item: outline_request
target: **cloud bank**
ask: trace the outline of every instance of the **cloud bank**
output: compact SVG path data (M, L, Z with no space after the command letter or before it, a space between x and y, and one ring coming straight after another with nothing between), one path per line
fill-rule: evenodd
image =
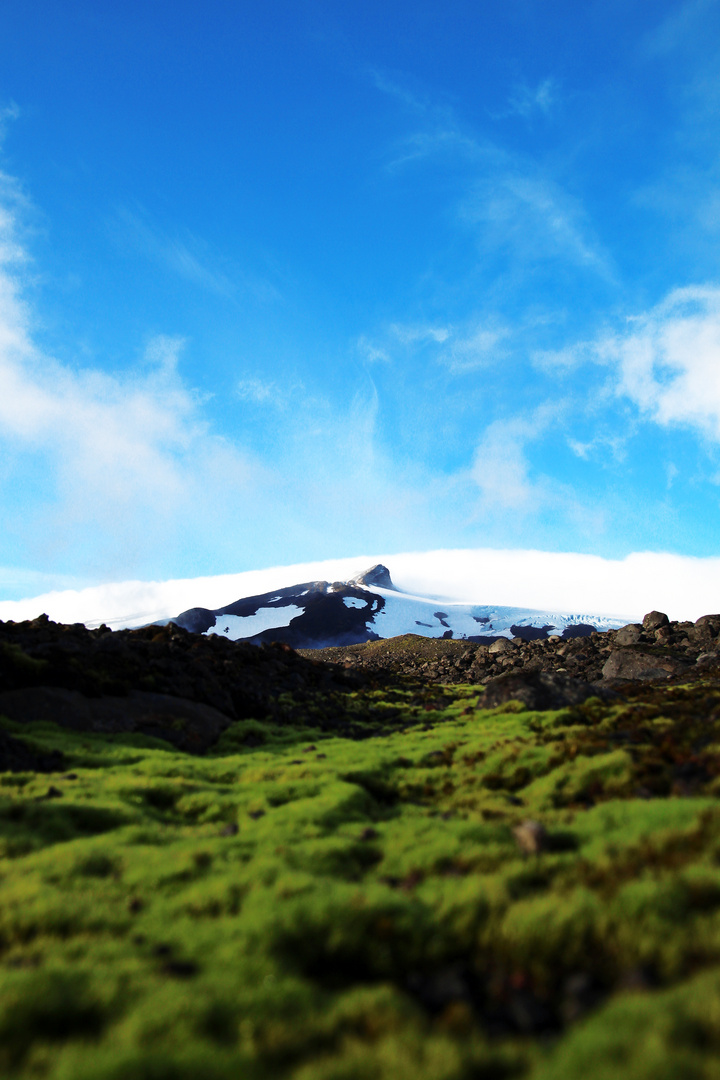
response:
M638 552L616 561L591 555L523 550L464 549L394 554L362 554L347 558L274 567L237 574L156 582L127 581L84 589L51 592L30 599L0 602L0 619L20 621L45 613L60 622L83 622L92 627L103 622L113 627L134 626L174 616L193 606L218 607L243 597L312 580L345 580L379 561L388 566L396 586L411 594L461 602L527 607L559 612L605 614L636 621L652 608L665 611L672 619L693 619L720 610L720 558L698 559L663 553Z

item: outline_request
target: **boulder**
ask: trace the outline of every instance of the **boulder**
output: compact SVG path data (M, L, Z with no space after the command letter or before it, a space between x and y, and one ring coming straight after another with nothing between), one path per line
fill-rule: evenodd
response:
M611 652L602 669L602 676L604 680L622 681L646 681L667 678L675 675L679 675L688 670L687 665L671 656L665 656L653 655L635 650L617 649Z
M643 628L641 624L633 624L631 623L619 629L615 634L615 642L619 645L630 645L639 642L641 638Z
M485 691L479 700L479 707L484 708L493 708L512 700L517 700L531 710L556 709L569 705L578 704L590 697L598 694L598 688L584 681L558 673L530 670L505 673L488 680L485 686Z
M64 767L64 756L57 750L47 753L39 752L32 749L21 739L15 738L0 728L0 772L12 771L17 772L46 772L61 771Z
M78 691L59 687L41 686L23 688L0 693L0 714L16 722L50 721L71 729L108 733L135 732L163 739L184 750L202 752L210 747L232 721L212 706L165 694L135 690L124 696L87 697Z
M489 648L489 653L494 655L512 653L518 648L513 642L506 638L500 638L492 643Z
M646 631L651 632L669 624L669 617L664 613L654 610L644 616L642 624L642 628Z
M698 647L703 651L709 651L715 648L716 639L720 630L720 616L712 615L707 615L700 618L692 625L686 631L689 642Z

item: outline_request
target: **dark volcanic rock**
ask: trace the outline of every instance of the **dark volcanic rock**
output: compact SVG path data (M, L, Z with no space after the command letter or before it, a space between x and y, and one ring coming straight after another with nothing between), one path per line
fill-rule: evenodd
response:
M638 643L642 637L643 628L641 624L628 624L615 632L615 642L617 645L624 646Z
M64 767L64 757L58 750L50 753L41 753L31 749L20 739L14 737L0 729L0 772L10 771L15 772L47 772L62 771Z
M645 681L660 679L680 675L689 669L686 664L669 655L651 654L628 649L612 650L602 669L603 680L630 681L638 680Z
M567 639L586 638L597 632L596 627L590 624L583 623L569 624L563 631L562 635L563 639Z
M16 721L50 720L81 730L139 732L160 737L188 751L203 752L234 719L290 718L312 705L319 725L334 729L345 724L342 701L344 693L365 684L368 677L303 658L286 645L251 645L245 642L231 642L218 635L205 636L189 633L173 624L112 632L106 626L92 631L80 624L70 626L53 623L45 616L28 623L0 622L0 713Z
M204 633L216 624L216 617L215 613L208 609L200 607L194 607L183 612L173 621L182 628L193 633Z
M202 752L215 743L222 732L231 722L229 718L210 706L169 695L136 690L123 697L106 696L89 698L75 690L43 686L13 690L0 694L0 713L17 722L54 722L68 728L106 733L134 732L161 738L186 751Z
M562 674L538 671L504 673L488 680L485 691L479 701L481 707L492 708L511 700L518 700L528 708L533 710L554 709L584 702L588 697L598 695L598 688L583 681Z
M656 630L669 624L668 616L664 613L654 610L644 616L642 624L642 628L648 632Z
M362 586L373 586L397 591L391 579L390 573L387 567L382 564L375 564L375 565L353 578L349 582Z

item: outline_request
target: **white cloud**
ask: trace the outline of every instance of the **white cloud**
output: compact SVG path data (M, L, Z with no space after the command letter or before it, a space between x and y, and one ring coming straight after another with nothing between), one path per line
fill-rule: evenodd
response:
M671 619L696 619L713 607L708 597L720 595L720 558L689 558L665 553L637 552L617 561L587 554L485 548L397 553L363 554L348 558L277 567L233 575L165 581L126 581L86 589L47 593L28 600L0 602L0 619L31 619L44 612L57 621L124 626L171 617L192 606L219 607L242 597L312 580L345 580L378 561L388 566L396 586L410 594L471 603L519 606L553 611L616 615L635 622L652 609L664 610Z
M460 327L424 324L391 323L381 344L362 336L358 341L358 347L369 362L390 361L398 345L407 350L443 347L434 351L434 357L452 371L458 373L472 371L506 355L506 350L502 344L512 333L507 327L493 324L492 319L484 323L465 325Z
M611 433L607 431L603 431L586 441L577 440L571 437L566 438L567 444L573 453L583 460L588 461L594 458L599 458L604 461L610 461L616 463L621 462L627 457L627 432L617 433Z
M485 430L475 452L472 470L472 478L480 490L483 509L516 510L526 512L539 510L550 504L563 507L566 512L574 513L577 508L574 500L568 498L568 492L543 475L532 477L526 450L527 445L545 434L549 428L560 420L567 408L566 402L559 400L542 403L529 414L495 420Z
M26 505L24 533L42 553L95 548L91 559L107 566L132 564L135 549L163 542L163 533L189 514L194 501L196 514L212 497L218 463L222 462L224 496L247 485L251 470L243 455L207 430L196 395L185 386L176 369L182 340L158 335L147 344L143 365L118 374L63 364L41 352L34 343L31 311L21 298L16 266L27 259L17 237L17 213L6 205L0 218L0 443L7 458L19 463L20 474L7 477L17 492L29 475L21 470L34 468L33 482L42 488L42 498ZM35 516L37 529L30 527Z
M720 286L706 285L676 289L660 304L648 313L628 321L626 332L604 338L595 344L595 350L599 360L616 365L619 377L617 392L628 397L647 415L661 425L683 424L696 428L714 440L720 441Z

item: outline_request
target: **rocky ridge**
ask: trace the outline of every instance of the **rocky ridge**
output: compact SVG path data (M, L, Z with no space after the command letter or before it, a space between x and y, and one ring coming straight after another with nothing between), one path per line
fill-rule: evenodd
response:
M650 612L641 623L583 637L532 640L499 638L488 645L447 639L430 639L411 634L364 644L298 652L281 643L254 645L190 632L173 624L118 631L52 623L46 616L24 623L0 623L0 714L16 722L53 721L72 729L109 733L132 732L159 737L186 751L203 754L235 720L251 719L294 724L311 723L324 730L360 739L387 729L388 713L370 699L377 690L388 700L395 692L410 693L418 708L434 708L428 702L439 686L458 684L483 685L479 706L493 708L513 699L531 710L577 705L594 696L607 697L635 686L693 681L720 667L720 615L706 615L694 622L671 622L664 613ZM9 769L22 765L24 750L8 735L0 754ZM53 762L37 760L36 769L52 769Z
M446 684L463 683L484 683L501 676L529 677L544 672L608 689L630 682L675 678L720 665L720 615L706 615L693 622L670 621L664 613L653 611L646 615L643 622L604 632L593 632L587 636L566 638L552 635L544 640L500 639L488 645L456 640L429 640L411 634L392 639L346 647L300 652L305 655L344 665L346 669L367 672L391 671L397 674Z
M187 751L204 752L233 721L248 718L291 718L311 705L316 714L323 704L332 713L336 696L370 681L368 676L301 657L285 644L255 645L191 633L173 624L112 632L106 625L89 631L83 624L62 625L41 616L33 621L0 623L0 714L16 721L55 721L68 728L108 732L133 731L162 738Z

